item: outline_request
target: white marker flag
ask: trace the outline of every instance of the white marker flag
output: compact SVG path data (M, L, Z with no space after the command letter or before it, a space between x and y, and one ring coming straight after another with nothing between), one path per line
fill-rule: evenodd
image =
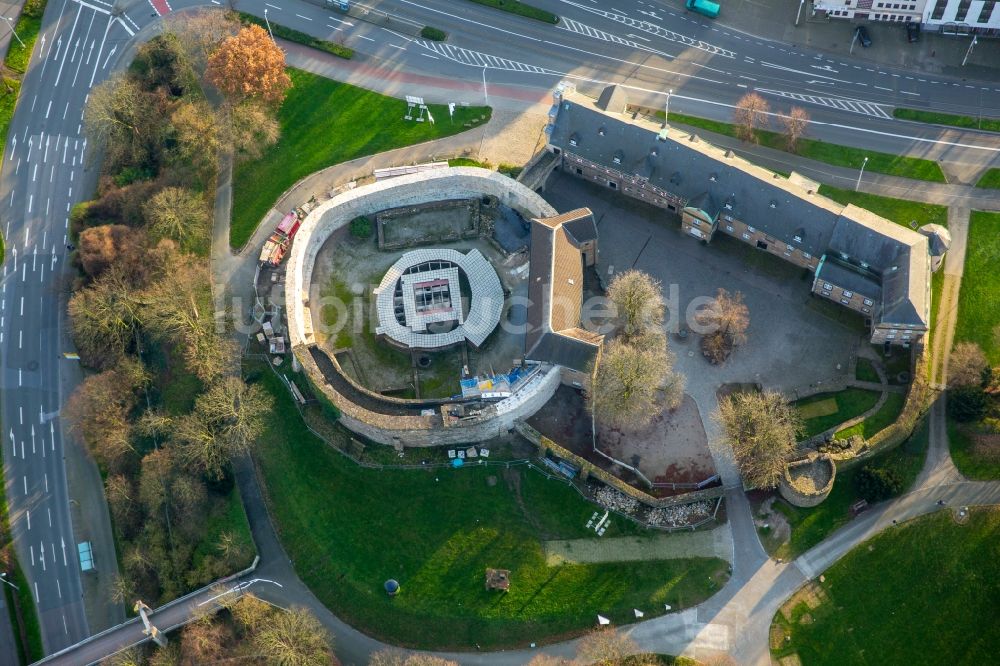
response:
M633 609L636 618L640 618L644 617L644 612L641 611L637 609Z
M608 625L610 624L610 620L600 615L597 616L597 617L599 625Z
M454 110L456 105L453 102L448 104L449 114L451 119L452 118L453 119Z
M434 120L428 107L427 112L427 117L430 123L433 124L434 124Z

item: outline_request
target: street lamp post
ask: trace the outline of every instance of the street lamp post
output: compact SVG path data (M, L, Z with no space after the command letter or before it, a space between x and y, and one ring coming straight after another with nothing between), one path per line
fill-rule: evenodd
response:
M4 18L8 23L10 27L12 33L17 40L20 44L22 48L26 48L25 44L17 34L13 23L11 18L5 16Z
M269 9L265 8L264 13L265 22L267 26L269 34L273 42L277 43L274 38L273 34L268 18L268 10Z
M853 54L853 50L858 38L858 31L856 30L855 29L854 33L850 47L849 52L851 54Z
M800 22L800 19L805 0L800 0L795 23L795 26L798 26Z
M859 174L856 184L855 191L858 191L865 167L869 158L866 156L863 161Z
M0 579L5 583L13 588L19 592L19 589L17 585L10 582L7 578L7 572L0 572Z
M977 39L978 35L974 33L973 38L967 51L963 59L962 66L965 66L967 61L973 50L973 49L977 43Z
M665 112L665 119L664 123L665 127L669 126L669 106L670 98L672 94L672 89L668 89L668 92L666 97Z
M487 106L489 105L486 75L486 68L484 65L482 72L483 89L484 95L485 105Z

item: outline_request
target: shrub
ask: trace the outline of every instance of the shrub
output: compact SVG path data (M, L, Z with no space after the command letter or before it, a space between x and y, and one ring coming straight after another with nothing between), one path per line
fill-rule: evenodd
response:
M975 387L960 387L949 391L947 405L949 415L954 419L961 422L969 422L978 420L984 415L987 407L987 396L981 388Z
M354 54L353 50L345 46L332 42L316 38L303 32L272 22L269 28L274 37L302 44L331 54L346 59L351 59ZM261 18L243 12L239 12L240 21L245 24L254 24L268 30L267 22Z
M447 38L447 33L440 29L429 26L424 26L421 31L421 37L434 41L445 41Z
M151 169L147 167L129 166L122 169L113 179L114 183L119 187L124 187L135 182L142 181L151 180L155 175Z
M370 238L373 233L373 225L371 221L368 217L362 215L352 220L350 224L350 232L353 237L363 240Z
M856 479L857 489L862 498L870 502L876 502L888 499L901 493L903 489L903 481L893 469L867 466L861 469Z
M552 24L558 24L559 18L557 15L537 7L525 4L516 0L470 0L473 2L498 9L525 17L534 19Z

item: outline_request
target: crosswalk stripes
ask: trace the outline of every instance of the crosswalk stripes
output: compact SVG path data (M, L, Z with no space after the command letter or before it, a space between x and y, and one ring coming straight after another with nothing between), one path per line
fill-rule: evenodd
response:
M622 45L669 57L674 57L674 56L652 49L647 46L592 27L569 18L562 17L560 21L559 27L565 30L603 41Z
M880 104L844 98L836 98L774 90L755 88L756 92L785 98L835 109L882 119L888 119L892 117Z
M560 73L553 70L508 59L443 43L423 40L415 40L414 43L439 56L454 62L474 67L539 74L560 75Z

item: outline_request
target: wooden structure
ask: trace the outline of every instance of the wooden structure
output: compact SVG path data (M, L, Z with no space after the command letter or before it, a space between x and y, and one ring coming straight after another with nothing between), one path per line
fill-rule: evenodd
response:
M510 570L487 568L485 576L485 585L487 590L495 590L508 591L510 586Z

